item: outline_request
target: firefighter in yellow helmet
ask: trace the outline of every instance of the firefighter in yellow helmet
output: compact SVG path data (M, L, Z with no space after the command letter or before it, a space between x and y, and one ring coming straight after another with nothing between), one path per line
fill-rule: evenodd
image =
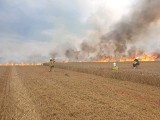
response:
M115 61L113 64L112 70L117 70L115 71L119 70L119 68L116 63Z
M49 70L50 73L52 71L54 67L55 59L54 58L50 58L49 65L50 69Z

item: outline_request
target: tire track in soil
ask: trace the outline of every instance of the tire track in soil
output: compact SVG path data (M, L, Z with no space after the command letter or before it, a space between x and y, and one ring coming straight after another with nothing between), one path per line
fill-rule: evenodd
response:
M29 95L27 90L23 84L21 79L20 79L18 75L15 67L13 67L11 73L11 79L10 83L12 91L12 94L14 102L15 103L13 108L11 109L14 109L15 113L12 114L12 119L15 120L41 120L40 116L36 110L35 107L34 102L33 104L32 100Z
M116 119L115 116L120 119L137 119L137 120L141 118L146 119L155 119L157 114L157 120L159 115L158 111L157 106L154 106L148 101L139 101L139 96L134 96L136 92L135 89L131 90L125 88L121 90L121 86L114 83L113 84L109 83L107 85L105 81L98 80L94 81L89 80L90 76L93 79L92 77L99 79L100 77L90 75L84 74L57 69L53 74L45 71L42 76L42 72L45 70L41 67L36 67L34 68L22 68L16 69L20 75L19 77L23 78L23 83L26 88L32 97L32 99L39 110L39 111L43 111L40 114L42 118L58 119L62 118L69 119L82 119L86 118L91 119L106 119L104 118ZM64 76L65 72L69 73L70 77ZM84 80L86 78L85 82L82 79L82 75ZM146 104L140 104L143 102ZM152 107L157 107L153 109ZM148 111L151 110L151 112Z
M2 96L1 99L0 114L0 120L8 120L9 118L9 107L8 109L9 105L9 101L10 87L10 80L9 80L11 73L10 75L11 71L11 68L10 67L6 67L5 70L6 71L2 74L6 77L2 79L4 83L3 89L1 95Z
M58 99L54 97L52 98L50 95L49 99L47 95L49 89L52 85L44 80L47 77L43 78L43 76L41 75L40 75L31 69L28 72L28 68L23 71L24 70L20 68L17 69L18 73L20 73L20 77L25 78L23 81L25 85L27 90L30 90L32 98L34 99L34 102L38 109L42 119L51 120L56 120L64 119L68 118L63 116L67 116L68 110L61 102L63 101L62 97L60 101L58 97ZM57 89L57 86L59 89L59 86L55 83L53 81L52 84L54 83L54 88L50 88L52 89L52 92L50 94L55 91L55 87ZM31 75L26 78L26 75L27 75L29 74ZM54 100L52 102L52 104L49 103L51 103L50 99ZM43 88L47 88L47 90L45 89ZM26 74L24 74L25 72ZM42 77L43 79L42 81ZM48 74L48 71L47 72Z

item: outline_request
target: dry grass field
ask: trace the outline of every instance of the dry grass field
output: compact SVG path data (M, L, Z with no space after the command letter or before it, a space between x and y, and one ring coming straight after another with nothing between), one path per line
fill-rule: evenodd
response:
M160 120L160 62L143 62L137 70L132 69L131 63L119 63L120 71L112 71L111 69L112 63L56 63L55 70L52 72L48 72L48 66L7 66L9 67L0 66L0 120Z
M87 73L96 75L104 77L109 78L120 80L130 81L134 82L147 84L156 86L160 87L160 62L156 61L158 62L141 62L141 64L137 70L136 68L136 70L132 68L132 62L122 62L118 63L119 71L115 71L111 70L112 68L112 63L96 63L92 62L88 63L83 62L79 63L58 63L57 62L56 67L64 69L71 70L79 72Z

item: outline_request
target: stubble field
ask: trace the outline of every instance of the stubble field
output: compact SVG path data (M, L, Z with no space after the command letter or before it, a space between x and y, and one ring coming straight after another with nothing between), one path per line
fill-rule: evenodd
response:
M136 70L132 69L131 63L119 63L120 71L112 71L111 69L112 63L56 63L55 68L53 72L48 72L48 66L0 66L0 120L160 120L160 72L159 62L145 62Z

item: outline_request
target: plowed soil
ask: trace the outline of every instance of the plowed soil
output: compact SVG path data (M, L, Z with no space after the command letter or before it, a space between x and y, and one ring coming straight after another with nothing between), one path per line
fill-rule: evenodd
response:
M160 120L160 87L128 81L123 81L119 80L96 75L67 70L63 69L55 68L53 72L48 72L48 66L14 66L2 67L1 65L0 70L0 120Z

